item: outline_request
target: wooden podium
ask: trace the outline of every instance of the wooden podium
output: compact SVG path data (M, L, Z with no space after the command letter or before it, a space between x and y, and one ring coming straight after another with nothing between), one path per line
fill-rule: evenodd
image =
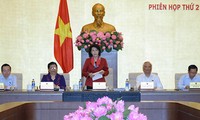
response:
M117 77L118 73L117 75L118 63L118 59L117 52L116 50L112 50L112 51L108 53L108 52L105 51L101 53L101 57L105 58L107 61L109 68L112 68L113 70L113 84L114 88L117 88L117 81L118 81ZM81 71L82 69L86 59L87 58L89 57L88 53L84 50L86 49L82 49L81 52Z

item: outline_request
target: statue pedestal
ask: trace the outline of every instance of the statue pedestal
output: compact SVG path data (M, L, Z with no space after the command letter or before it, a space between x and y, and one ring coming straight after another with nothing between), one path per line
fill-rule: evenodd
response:
M109 52L105 52L105 51L101 53L101 57L105 58L107 61L109 68L112 68L113 70L113 87L116 88L117 88L117 80L118 82L117 78L117 74L118 64L117 66L118 62L117 52L116 50L112 50L112 51L108 53ZM89 57L88 53L84 50L86 49L82 49L81 52L81 71L82 69L86 59L87 58Z

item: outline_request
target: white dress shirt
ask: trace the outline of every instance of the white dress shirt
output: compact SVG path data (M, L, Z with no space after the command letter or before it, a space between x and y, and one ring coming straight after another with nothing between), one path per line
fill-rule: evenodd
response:
M178 83L178 89L185 89L185 87L190 85L190 82L200 82L200 76L199 75L195 75L193 79L192 80L189 76L189 74L186 74L182 76L181 77Z
M7 79L2 75L0 75L0 83L4 83L5 87L6 86L8 87L5 89L10 89L11 86L17 88L16 78L17 77L13 75L9 75Z
M141 82L154 82L154 87L157 89L163 89L163 87L158 76L154 74L151 74L148 78L144 73L142 74L138 76L137 76L136 80L136 84L137 88L141 85Z

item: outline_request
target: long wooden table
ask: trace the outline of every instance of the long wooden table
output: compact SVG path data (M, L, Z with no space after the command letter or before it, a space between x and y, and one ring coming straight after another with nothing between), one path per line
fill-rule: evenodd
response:
M85 106L85 102L52 102L48 101L50 102L17 102L1 104L0 107L0 120L63 120L64 115L66 115L77 110L80 106L84 107ZM200 120L200 103L188 102L125 102L125 106L126 108L131 105L136 105L134 106L139 107L139 112L147 116L148 120Z
M32 92L22 91L0 91L0 104L8 102L23 101L62 101L62 93L64 92L51 91L53 92L41 91ZM163 91L140 91L141 95L141 101L187 101L196 102L200 102L200 92L198 91L179 91L169 90L165 90ZM97 91L88 91L92 93L95 92ZM72 91L68 91L68 92L73 93ZM74 93L75 95L75 92Z
M129 91L126 92L122 91L124 92L116 91L108 91L110 92L104 91L77 91L75 92L64 92L62 98L63 101L67 102L71 102L75 101L79 102L90 101L97 101L98 98L103 98L101 97L107 96L112 99L115 100L120 99L127 102L140 102L141 97L141 93L136 91L137 92Z
M169 90L165 90L161 91L141 91L141 101L185 101L200 102L200 91L185 91Z
M56 92L52 91L53 92L47 91L42 91L28 92L24 90L25 91L1 91L0 94L0 104L8 102L12 102L27 101L62 101L62 92L54 91Z

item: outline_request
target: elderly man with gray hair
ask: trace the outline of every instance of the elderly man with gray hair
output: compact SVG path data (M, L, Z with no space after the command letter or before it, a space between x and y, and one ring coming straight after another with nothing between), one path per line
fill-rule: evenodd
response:
M152 72L152 65L149 61L145 61L147 62L144 62L143 67L143 71L144 73L138 76L137 75L136 81L136 85L139 90L140 90L141 86L141 82L154 82L154 89L163 89L163 87L162 82L161 84L159 77L155 74L150 73Z

